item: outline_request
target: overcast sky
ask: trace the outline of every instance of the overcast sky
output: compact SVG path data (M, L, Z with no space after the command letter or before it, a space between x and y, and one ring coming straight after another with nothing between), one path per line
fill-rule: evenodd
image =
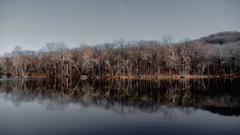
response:
M149 40L160 40L167 35L172 35L178 40L186 38L195 39L213 33L224 31L230 31L235 30L240 31L240 0L0 0L0 53L9 52L17 45L21 45L24 49L37 50L49 42L59 41L64 42L70 47L78 46L81 43L94 44L106 42L110 42L114 40L122 38L128 40L138 40L142 39Z

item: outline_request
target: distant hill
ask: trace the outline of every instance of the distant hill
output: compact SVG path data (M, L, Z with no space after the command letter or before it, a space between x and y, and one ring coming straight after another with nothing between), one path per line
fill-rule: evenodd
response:
M234 31L229 31L225 32L221 32L214 34L212 34L208 36L200 38L198 41L211 44L225 44L227 43L236 42L240 41L240 32Z

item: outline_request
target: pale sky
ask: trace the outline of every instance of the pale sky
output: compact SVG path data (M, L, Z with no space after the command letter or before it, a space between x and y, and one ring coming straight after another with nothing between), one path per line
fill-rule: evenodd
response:
M231 31L235 30L240 31L240 0L0 0L0 54L12 51L15 45L19 45L28 50L37 50L44 46L47 42L53 42L57 41L64 42L70 47L76 47L81 43L94 44L108 42L118 39L135 40L160 40L167 35L172 35L178 40L186 38L194 39L214 33L222 31Z

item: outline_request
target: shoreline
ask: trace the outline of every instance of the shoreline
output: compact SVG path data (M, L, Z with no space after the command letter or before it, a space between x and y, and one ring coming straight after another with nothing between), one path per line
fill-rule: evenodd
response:
M221 79L227 78L225 79L230 78L240 78L240 75L208 75L210 76L206 75L187 75L183 76L179 75L159 75L157 76L137 76L139 77L135 76L112 76L111 78L111 76L100 78L101 79L105 79L122 80L177 80L194 79L219 79L223 78Z
M112 76L108 75L102 76L97 76L93 78L92 77L82 78L70 77L52 76L29 76L19 77L1 78L0 79L1 80L25 79L32 79L49 78L68 78L84 80L88 80L92 79L99 80L175 80L196 79L225 79L236 78L240 78L240 75L224 74L226 75L151 75L145 75L135 76L131 75L127 76L128 75L118 76Z

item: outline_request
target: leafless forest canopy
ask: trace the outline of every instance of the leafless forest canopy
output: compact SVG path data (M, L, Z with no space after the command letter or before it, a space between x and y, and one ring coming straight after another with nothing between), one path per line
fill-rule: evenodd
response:
M87 46L87 45L76 48L69 49L64 43L58 42L49 43L39 51L27 51L18 46L11 52L0 58L0 72L1 76L38 77L73 77L88 76L89 78L114 77L122 76L129 77L156 76L166 75L164 76L178 75L182 76L189 75L208 75L212 76L219 75L240 75L240 32L234 32L223 32L204 37L197 40L187 40L183 42L175 43L169 38L167 38L162 41L129 41L119 40L109 43L93 46Z

